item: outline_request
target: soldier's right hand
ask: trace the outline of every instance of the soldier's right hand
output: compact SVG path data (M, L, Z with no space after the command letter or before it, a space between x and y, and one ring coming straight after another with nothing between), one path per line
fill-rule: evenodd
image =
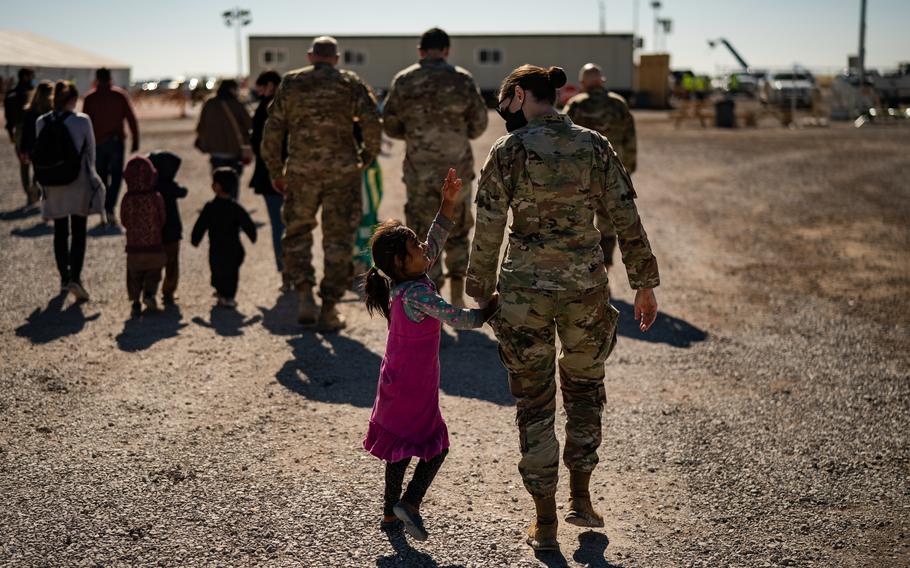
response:
M282 195L286 195L286 191L287 192L285 179L284 177L280 177L272 180L272 185L273 189Z

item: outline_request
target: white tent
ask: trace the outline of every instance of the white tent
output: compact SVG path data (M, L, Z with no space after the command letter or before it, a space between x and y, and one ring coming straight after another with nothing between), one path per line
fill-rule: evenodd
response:
M27 32L0 30L0 78L5 79L16 76L20 68L29 67L36 70L36 80L70 80L74 82L81 93L85 93L92 85L97 68L106 67L111 70L114 84L124 87L129 86L130 76L130 67L122 62L98 55Z

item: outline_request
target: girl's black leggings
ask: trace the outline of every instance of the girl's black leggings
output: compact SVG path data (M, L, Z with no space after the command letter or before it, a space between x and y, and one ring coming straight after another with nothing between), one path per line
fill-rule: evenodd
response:
M405 502L415 507L419 507L428 489L439 470L448 452L447 448L429 461L420 460L415 469L414 474L403 496L401 494L404 477L411 458L407 458L396 462L386 462L385 479L384 512L385 517L394 515L393 506L400 500Z
M55 259L62 283L74 282L81 283L81 275L86 249L87 217L72 214L71 216L54 219L54 247Z

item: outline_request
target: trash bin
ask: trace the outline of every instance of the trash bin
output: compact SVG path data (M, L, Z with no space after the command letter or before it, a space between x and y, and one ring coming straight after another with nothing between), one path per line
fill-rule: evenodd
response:
M735 111L735 102L731 99L725 99L715 103L715 125L719 128L736 128Z

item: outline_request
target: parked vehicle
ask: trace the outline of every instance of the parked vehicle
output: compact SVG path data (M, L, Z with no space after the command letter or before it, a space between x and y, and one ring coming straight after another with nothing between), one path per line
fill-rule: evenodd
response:
M787 71L781 72L769 73L759 81L760 97L764 103L775 106L789 106L793 104L800 108L806 108L812 106L812 91L816 87L813 75L807 71Z

